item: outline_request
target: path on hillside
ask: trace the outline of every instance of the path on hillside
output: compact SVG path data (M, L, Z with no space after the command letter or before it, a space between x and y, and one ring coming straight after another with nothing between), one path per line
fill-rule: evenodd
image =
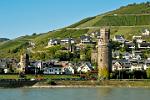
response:
M138 16L146 15L150 15L150 13L144 14L119 14L115 13L117 14L111 14L109 15L109 14L105 16Z
M150 25L137 25L135 26L104 26L94 27L90 27L78 28L65 28L68 30L75 30L88 29L97 29L101 27L107 27L111 28L118 27L122 27L126 28L131 27L150 27Z

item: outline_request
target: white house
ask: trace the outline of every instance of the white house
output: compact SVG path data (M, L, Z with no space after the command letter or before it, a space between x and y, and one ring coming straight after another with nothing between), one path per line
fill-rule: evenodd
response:
M63 66L59 63L56 63L49 65L49 67L45 67L44 70L44 72L42 73L47 74L58 74L56 75L61 74L63 74Z
M48 43L48 46L56 45L60 44L60 40L56 39L50 39Z
M145 36L150 36L150 31L147 29L145 29L143 33L142 31L142 35Z
M131 63L127 60L120 60L116 61L113 61L112 70L112 71L119 70L119 71L122 70L131 70Z
M9 69L7 68L5 68L4 71L5 74L9 72Z
M81 73L86 73L92 71L93 68L92 67L90 63L88 62L82 64L80 64L82 65L78 67L77 70L78 73L83 72Z
M39 61L35 63L35 66L38 68L40 68L40 71L43 67L42 61Z
M55 75L63 74L63 68L59 67L52 67L48 68L44 68L44 72L42 73L47 74L54 74L52 75L56 74Z
M64 38L66 39L61 39L60 42L62 44L68 44L69 43L74 44L75 43L75 39L71 38Z
M112 65L112 71L121 70L123 69L123 65L122 67L121 63L117 62L113 62L115 63Z
M93 32L89 34L92 38L94 38L100 36L100 33L96 31L97 32Z
M150 60L146 60L144 66L144 70L148 70L146 69L150 68Z
M66 74L70 75L75 73L75 72L74 68L70 65L63 68L63 73Z
M113 40L118 42L123 43L125 42L124 36L122 35L115 35L113 39Z
M131 71L136 70L136 71L140 71L144 70L144 68L143 64L132 64L131 67Z
M143 41L142 36L134 36L133 35L132 40L136 40L137 43L142 43Z
M80 37L82 45L83 44L91 44L92 42L92 38L90 36L86 36L84 35Z
M35 43L30 41L29 43L30 47L35 48L36 44L35 46Z

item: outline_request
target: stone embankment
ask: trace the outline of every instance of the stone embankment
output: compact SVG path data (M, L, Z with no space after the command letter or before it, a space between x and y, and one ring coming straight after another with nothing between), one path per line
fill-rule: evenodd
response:
M50 83L45 82L47 81L43 82L39 82L31 87L32 88L85 88L96 87L94 88L103 87L117 87L121 88L121 87L136 88L150 88L150 81L119 81L115 80L117 81L113 81L107 80L109 81L57 81Z

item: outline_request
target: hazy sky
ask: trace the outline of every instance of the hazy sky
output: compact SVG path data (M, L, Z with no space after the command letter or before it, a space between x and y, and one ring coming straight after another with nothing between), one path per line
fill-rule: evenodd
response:
M16 37L28 34L36 33L40 33L47 32L51 30L67 26L84 18L97 15L102 13L105 12L113 10L121 6L128 5L126 4L137 2L145 2L149 0L0 0L0 38L4 37L9 38L16 38Z

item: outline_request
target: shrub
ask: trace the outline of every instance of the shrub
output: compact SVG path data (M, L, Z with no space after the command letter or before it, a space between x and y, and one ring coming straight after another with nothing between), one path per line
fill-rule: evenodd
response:
M104 67L100 67L98 73L98 79L109 79L109 73L108 68Z
M46 83L50 85L56 85L56 82L50 79L48 79Z

